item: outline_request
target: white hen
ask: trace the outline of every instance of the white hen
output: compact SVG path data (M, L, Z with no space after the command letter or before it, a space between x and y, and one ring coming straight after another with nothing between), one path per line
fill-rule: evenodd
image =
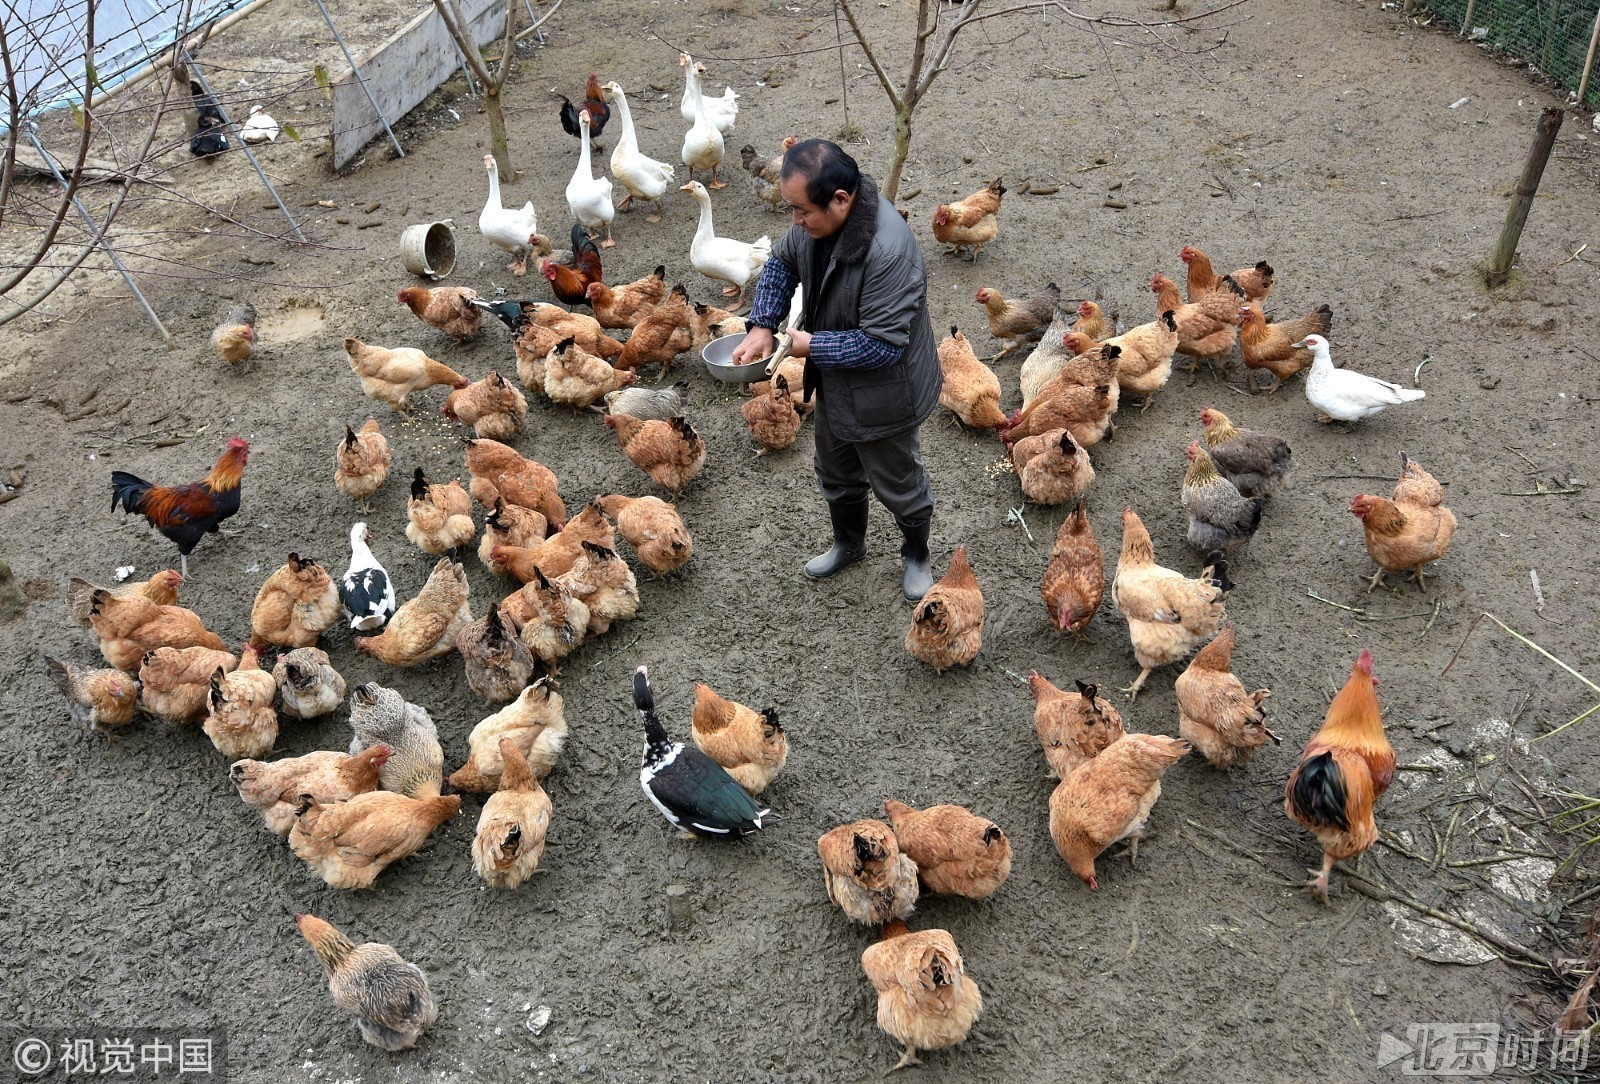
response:
M603 173L597 178L593 174L589 137L592 117L585 108L578 113L581 132L579 161L565 191L570 210L575 220L593 235L593 231L603 227L606 233L600 247L609 248L615 243L611 235L611 225L615 212L612 195L612 183Z
M691 245L691 261L696 270L707 277L730 284L722 293L733 298L735 308L741 303L744 286L761 272L771 253L771 239L764 235L753 243L715 236L710 195L705 186L696 180L680 187L701 205L697 230Z
M1333 365L1328 342L1321 335L1310 335L1292 347L1309 349L1313 355L1313 364L1305 383L1306 397L1325 419L1349 423L1374 415L1390 406L1425 398L1425 392L1419 389L1407 389L1393 383L1350 370L1338 369Z

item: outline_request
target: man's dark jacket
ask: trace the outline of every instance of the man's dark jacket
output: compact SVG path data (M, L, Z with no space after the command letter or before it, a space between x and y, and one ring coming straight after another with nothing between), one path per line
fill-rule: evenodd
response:
M862 173L853 206L839 234L818 291L805 292L802 328L809 332L858 329L903 351L898 361L886 367L854 369L809 365L808 378L819 381L820 410L836 438L848 441L870 441L893 436L919 425L937 406L942 380L926 299L926 276L921 252L910 229L891 203L880 196L874 179ZM813 241L801 228L794 225L777 243L772 254L796 270L801 283L812 282Z

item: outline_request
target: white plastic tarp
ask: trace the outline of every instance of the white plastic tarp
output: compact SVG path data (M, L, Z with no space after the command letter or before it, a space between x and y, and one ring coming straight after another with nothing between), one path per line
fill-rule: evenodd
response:
M87 73L84 68L89 0L0 0L21 115L27 118L83 101ZM184 35L244 5L249 0L96 0L94 7L94 66L98 89L110 89L147 66L152 56ZM6 127L5 110L0 110L0 131Z

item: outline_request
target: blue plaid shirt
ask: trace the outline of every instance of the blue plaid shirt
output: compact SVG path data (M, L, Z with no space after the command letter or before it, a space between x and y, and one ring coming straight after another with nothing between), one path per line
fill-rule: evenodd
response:
M858 329L840 331L822 331L811 333L809 356L818 366L851 369L875 368L891 365L901 357L902 349L869 335ZM779 259L769 259L757 284L747 323L751 326L761 326L776 331L788 310L797 281L797 273Z

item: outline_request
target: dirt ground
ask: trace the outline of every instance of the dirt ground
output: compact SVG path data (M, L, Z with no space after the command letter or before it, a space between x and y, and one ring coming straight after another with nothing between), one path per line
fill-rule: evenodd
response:
M491 296L549 296L537 276L516 282L476 230L488 127L471 99L436 94L399 127L409 155L390 161L379 143L346 176L330 176L313 140L267 147L263 158L318 247L293 248L221 228L190 205L153 205L125 228L173 228L172 258L144 281L178 343L167 353L116 280L92 272L0 335L2 467L25 466L23 491L0 510L3 551L34 602L0 632L0 712L11 874L0 889L10 970L0 1014L23 1025L225 1027L239 1081L667 1080L836 1082L875 1079L897 1058L857 961L871 937L826 902L813 841L834 823L879 813L882 798L962 803L1002 824L1016 846L1013 877L991 902L927 899L912 924L950 929L985 995L985 1015L958 1051L928 1055L919 1079L1384 1080L1379 1036L1425 1020L1547 1025L1520 969L1356 891L1341 870L1328 911L1292 888L1320 855L1280 810L1284 779L1360 648L1372 648L1401 773L1378 811L1386 839L1359 863L1373 882L1550 957L1573 954L1562 905L1595 878L1593 862L1552 875L1574 842L1541 826L1600 776L1592 721L1529 745L1592 703L1580 683L1485 619L1485 610L1579 670L1594 675L1596 450L1595 261L1600 209L1587 126L1570 117L1523 238L1520 279L1491 297L1477 281L1547 94L1458 39L1408 26L1376 3L1253 1L1171 35L1201 57L1107 43L1063 21L991 21L972 32L918 116L904 202L926 250L933 321L989 343L975 289L1113 297L1126 325L1150 318L1149 274L1182 275L1177 249L1197 242L1227 267L1269 258L1280 315L1332 304L1336 360L1429 393L1346 434L1317 425L1297 382L1271 398L1245 396L1236 359L1227 382L1177 375L1147 413L1123 412L1115 440L1096 448L1091 514L1113 571L1124 503L1142 513L1164 563L1194 572L1178 497L1185 447L1208 403L1293 445L1297 474L1234 569L1235 672L1265 688L1282 746L1227 774L1193 756L1169 772L1136 868L1108 856L1092 893L1056 857L1045 826L1050 781L1031 728L1027 672L1120 688L1136 675L1124 624L1108 604L1079 647L1051 631L1037 589L1061 509L1027 507L1026 530L1005 520L1022 498L993 437L957 430L941 410L922 430L937 493L936 564L964 542L988 600L984 651L971 668L938 677L906 654L893 522L875 508L869 562L820 586L798 573L827 533L804 434L794 450L756 460L730 390L682 359L709 464L679 504L697 549L681 576L642 580L641 615L571 657L561 676L572 739L549 785L556 813L541 873L516 893L487 892L467 854L480 800L366 893L327 889L239 801L205 735L145 719L109 743L74 732L39 654L98 665L95 639L63 618L66 580L172 565L174 548L142 523L106 512L110 469L173 482L201 477L232 433L252 441L242 513L196 551L181 600L234 643L245 637L254 590L291 548L343 569L353 508L328 482L340 427L377 413L395 449L394 478L374 499L373 545L409 598L432 565L401 536L410 468L463 479L458 437L430 391L407 422L362 397L339 339L419 346L474 378L514 366L500 327L457 349L394 302L402 224L449 217L459 226L456 282ZM509 93L514 162L529 175L506 191L559 236L576 145L559 130L550 86L574 93L591 67L629 90L647 153L676 159L681 46L707 60L743 97L732 149L843 126L833 20L825 5L597 3L567 5L524 50ZM681 842L647 803L635 780L642 739L627 677L648 662L670 727L686 738L693 680L781 713L793 745L788 768L766 794L784 822L737 846ZM415 1052L389 1056L360 1043L290 921L301 910L397 948L429 973L442 1015ZM1461 526L1426 598L1413 587L1365 594L1370 565L1348 499L1390 486L1403 449L1440 477ZM598 491L654 492L596 418L536 403L518 448L554 468L571 507ZM484 710L452 658L400 673L358 654L338 629L328 648L351 685L378 679L431 710L454 768ZM332 49L303 9L279 0L207 48L214 63L291 69ZM1000 236L976 266L940 254L928 224L934 205L999 176L1060 190L1005 198ZM606 279L626 282L661 262L701 300L714 292L688 265L693 205L677 197L659 225L620 215ZM269 234L283 227L240 156L192 166L177 156L173 180ZM863 167L888 170L890 119L869 70L850 60L849 101ZM215 361L206 337L233 298L259 306L262 347L248 374ZM749 194L730 151L729 187L715 196L718 232L744 238L785 228ZM1130 729L1176 733L1171 668L1123 712ZM344 712L281 731L286 755L347 744ZM912 7L865 6L876 41L906 41ZM693 927L665 929L666 889L686 886ZM508 590L469 561L475 613ZM296 101L306 132L328 119L315 93ZM1013 409L1019 355L998 364ZM541 1035L524 1024L541 1005L553 1011ZM370 13L349 1L337 13L348 27Z

